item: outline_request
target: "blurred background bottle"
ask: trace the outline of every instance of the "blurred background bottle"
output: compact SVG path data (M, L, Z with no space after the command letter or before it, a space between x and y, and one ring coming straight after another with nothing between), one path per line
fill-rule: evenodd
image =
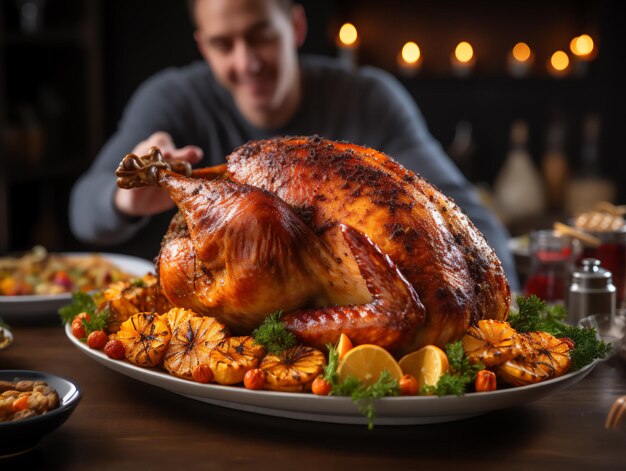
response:
M601 167L600 156L600 143L601 123L600 118L597 114L593 113L586 116L583 122L582 133L581 159L579 168L568 185L566 195L566 209L569 214L574 215L593 210L597 203L603 201L614 202L616 195L616 187L612 180L605 175Z
M569 162L565 151L566 133L566 125L565 121L561 115L557 114L553 119L548 128L546 143L546 150L541 162L541 169L545 181L546 189L547 206L550 211L555 212L559 212L563 210L565 202L565 194L569 179Z
M528 150L528 126L525 120L517 120L511 125L510 142L510 148L503 165L495 180L494 187L494 201L495 207L502 221L507 224L520 219L541 214L545 211L545 192L543 179Z

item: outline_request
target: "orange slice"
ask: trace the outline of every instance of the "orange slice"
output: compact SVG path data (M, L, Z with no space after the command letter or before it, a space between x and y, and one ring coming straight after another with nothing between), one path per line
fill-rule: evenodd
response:
M347 335L341 333L339 339L337 343L336 349L338 356L339 361L343 360L343 359L348 352L350 350L353 348L353 344Z
M353 376L360 380L366 386L373 384L377 381L381 373L385 370L394 378L398 380L402 377L402 371L398 363L392 355L386 350L378 345L370 344L363 344L349 350L340 363L337 371L340 381L344 381L349 376Z
M448 371L449 365L448 359L446 353L440 348L434 345L427 345L419 350L410 353L401 358L398 363L403 373L413 375L418 381L419 387L428 386L435 386L442 375Z

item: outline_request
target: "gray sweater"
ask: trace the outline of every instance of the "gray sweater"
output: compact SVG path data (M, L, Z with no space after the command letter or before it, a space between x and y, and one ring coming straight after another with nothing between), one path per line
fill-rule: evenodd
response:
M70 203L70 225L75 236L80 240L98 247L117 246L117 250L154 258L173 212L149 218L129 218L117 212L112 203L116 182L114 172L122 157L155 131L169 131L177 147L192 144L202 148L205 156L200 166L219 165L232 150L248 141L282 135L318 135L335 140L344 140L376 149L389 155L409 169L420 174L458 204L479 229L498 254L513 290L518 290L517 274L507 245L508 235L494 215L481 205L477 193L431 135L414 100L400 83L384 71L369 67L349 70L332 58L317 56L301 56L304 100L295 115L284 127L277 129L258 129L249 124L237 109L230 94L216 82L207 64L201 61L179 68L169 68L151 77L139 87L127 105L118 129L102 149L90 168L76 183L72 191Z

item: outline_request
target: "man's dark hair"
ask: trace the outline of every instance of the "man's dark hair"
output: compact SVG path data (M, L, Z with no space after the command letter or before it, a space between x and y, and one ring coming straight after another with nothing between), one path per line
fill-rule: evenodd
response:
M197 0L186 0L187 8L190 19L193 25L196 26L195 9L195 5ZM293 4L293 0L272 0L282 9L286 12L289 12Z

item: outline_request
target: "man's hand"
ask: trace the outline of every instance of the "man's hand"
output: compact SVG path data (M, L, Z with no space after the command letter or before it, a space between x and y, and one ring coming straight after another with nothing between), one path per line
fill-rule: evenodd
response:
M131 216L146 216L156 214L172 208L174 204L165 191L155 187L143 187L128 190L119 188L115 194L114 199L115 207L122 213ZM132 153L141 156L148 154L151 147L155 146L159 148L165 160L184 160L192 164L198 163L203 158L203 152L198 146L187 146L180 148L176 148L172 139L168 133L159 131L153 134L133 148Z

